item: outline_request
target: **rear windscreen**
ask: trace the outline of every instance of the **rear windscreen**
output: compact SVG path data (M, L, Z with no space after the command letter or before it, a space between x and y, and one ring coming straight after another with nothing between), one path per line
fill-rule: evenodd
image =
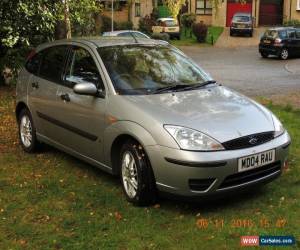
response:
M269 37L274 39L276 38L280 38L282 39L287 38L287 34L286 31L282 30L279 31L275 30L267 30L264 35L265 37Z
M168 27L172 27L177 26L177 21L175 20L168 20L164 21L164 22L167 28Z
M249 22L250 21L250 17L248 16L234 16L233 21L236 22Z

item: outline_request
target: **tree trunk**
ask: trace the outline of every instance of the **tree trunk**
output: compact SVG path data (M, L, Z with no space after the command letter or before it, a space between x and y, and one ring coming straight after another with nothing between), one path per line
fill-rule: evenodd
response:
M103 23L102 17L100 13L96 13L94 16L95 22L95 31L97 36L99 36L101 34Z
M66 30L66 38L69 39L71 38L71 26L69 14L70 14L69 11L69 3L68 1L70 0L64 0L64 18Z

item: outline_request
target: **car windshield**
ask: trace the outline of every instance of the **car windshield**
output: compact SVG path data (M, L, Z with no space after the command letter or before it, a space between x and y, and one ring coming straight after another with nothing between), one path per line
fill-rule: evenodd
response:
M233 21L236 22L249 22L250 21L250 17L248 16L234 16Z
M194 85L201 85L201 84L212 80L209 75L202 71L198 66L176 49L168 46L158 45L128 45L126 46L114 46L97 48L99 53L109 74L113 84L117 93L122 94L153 94L158 90L165 89L172 90L172 87L179 86L191 87Z

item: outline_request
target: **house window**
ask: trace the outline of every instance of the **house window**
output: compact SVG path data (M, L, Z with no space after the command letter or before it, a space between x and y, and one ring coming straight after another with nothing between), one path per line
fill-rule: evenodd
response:
M135 3L135 17L140 17L141 15L141 9L140 0L136 0Z
M300 10L300 0L297 0L297 5L296 10Z
M196 3L196 14L201 15L212 15L212 5L210 0L197 0Z

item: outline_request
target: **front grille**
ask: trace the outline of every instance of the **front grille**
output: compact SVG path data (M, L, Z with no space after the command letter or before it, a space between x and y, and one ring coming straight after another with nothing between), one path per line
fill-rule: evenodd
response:
M210 178L208 179L189 179L189 186L191 190L198 191L204 191L208 189L212 184L215 180L216 179Z
M281 168L281 163L282 162L278 161L268 165L251 170L250 170L243 172L234 174L227 177L225 179L218 189L221 189L235 186L239 185L256 180L267 176L280 170Z
M222 143L225 149L230 150L242 149L256 146L267 142L273 139L274 137L274 132L272 131L270 132L265 132L257 134L250 135L242 137L235 139Z

